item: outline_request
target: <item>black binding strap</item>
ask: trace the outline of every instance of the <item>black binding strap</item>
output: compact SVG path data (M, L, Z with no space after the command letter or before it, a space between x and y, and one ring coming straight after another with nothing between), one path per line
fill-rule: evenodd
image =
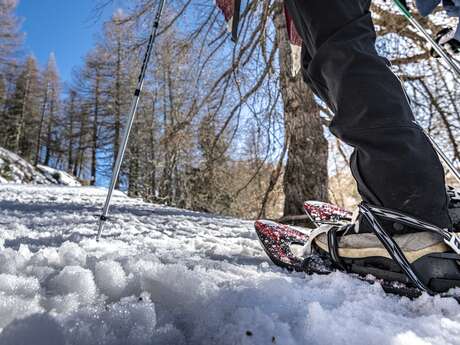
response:
M344 232L348 230L350 226L351 225L341 226L343 227L336 226L332 227L327 233L328 249L332 260L340 269L344 271L348 271L347 267L343 261L341 259L338 253L339 248L338 247L338 243L339 243L337 234L340 230L340 232Z
M392 210L386 208L367 205L367 206L371 212L378 216L388 220L392 220L408 226L414 228L424 231L428 231L436 234L442 237L445 243L453 250L458 254L460 254L460 239L457 234L449 230L440 228L435 225L429 223L408 215Z
M390 255L396 263L400 266L402 270L413 283L417 288L430 294L431 295L435 294L418 278L417 274L413 271L412 267L407 259L401 249L389 234L385 231L381 225L374 216L370 206L364 203L359 204L360 211L364 218L369 224L373 230L377 237L382 243Z

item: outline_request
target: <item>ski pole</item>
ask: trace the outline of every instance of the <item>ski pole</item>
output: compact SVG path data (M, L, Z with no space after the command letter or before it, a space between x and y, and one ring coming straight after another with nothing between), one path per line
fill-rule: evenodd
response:
M455 177L460 184L460 173L453 163L447 156L443 151L441 148L427 132L426 130L422 128L422 130L431 143L433 147L434 147L438 154L442 159L448 167L451 172Z
M444 60L447 64L451 66L458 76L460 76L460 68L446 52L442 48L438 43L434 41L430 35L423 27L414 17L410 12L406 6L399 0L394 0L394 2L403 14L413 26L419 30L423 35L426 40L431 44L433 48ZM460 182L460 173L451 160L447 156L440 147L428 133L427 131L417 124L434 147L438 154L448 167L452 174L454 175L458 182Z
M138 107L140 96L143 86L148 65L150 60L158 30L160 19L163 11L165 0L160 0L148 43L137 84L134 94L122 141L120 149L118 153L113 171L110 185L105 202L102 213L99 219L98 228L97 241L99 241L102 233L104 223L107 221L111 201L114 189L119 176L120 171L127 146L129 137Z
M453 60L445 51L431 36L424 28L415 18L406 7L402 4L400 0L394 0L394 2L409 22L423 35L427 42L431 44L433 48L444 60L454 71L460 78L460 68Z
M430 142L439 156L445 163L448 167L448 168L455 177L460 184L460 173L453 163L444 152L442 149L430 135L418 122L414 121L413 123L420 128L420 129L424 134Z

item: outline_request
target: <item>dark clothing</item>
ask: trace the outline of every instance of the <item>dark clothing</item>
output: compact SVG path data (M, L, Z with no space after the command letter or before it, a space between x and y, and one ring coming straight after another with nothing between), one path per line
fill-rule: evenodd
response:
M371 0L285 0L289 14L303 40L302 53L302 67L303 77L315 93L327 103L335 115L330 127L331 132L355 149L351 159L351 168L363 200L372 204L401 211L442 227L452 227L448 212L443 168L435 151L423 132L415 123L408 99L398 78L392 73L387 60L379 56L375 49L375 33L369 9ZM387 229L395 233L402 231L394 229Z

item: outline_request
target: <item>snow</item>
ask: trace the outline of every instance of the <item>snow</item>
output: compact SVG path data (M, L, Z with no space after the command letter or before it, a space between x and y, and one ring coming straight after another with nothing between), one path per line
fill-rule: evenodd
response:
M19 156L5 149L0 147L0 176L1 178L0 183L20 183L49 184L50 182L41 174L29 163L23 159Z
M77 178L63 171L57 170L47 166L39 165L36 168L28 162L16 154L10 151L0 147L0 184L12 183L15 184L56 184L68 186L81 186L81 184L77 179Z
M307 276L301 273L289 273L269 263L258 242L252 222L144 203L115 192L111 221L106 225L101 242L95 242L97 215L101 210L106 190L98 188L6 184L0 187L0 345L125 344L257 344L380 344L460 344L460 306L454 299L425 296L413 301L384 293L378 285L372 285L339 272L326 276Z
M69 186L81 186L81 183L73 176L63 171L52 168L47 166L41 165L37 165L37 169L49 180L51 181L55 180L57 184Z

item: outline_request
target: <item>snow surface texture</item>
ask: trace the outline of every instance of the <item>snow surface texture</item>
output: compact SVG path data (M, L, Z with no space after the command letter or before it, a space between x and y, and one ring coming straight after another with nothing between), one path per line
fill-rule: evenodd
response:
M70 186L81 186L80 182L73 176L65 172L41 165L36 168L21 157L1 147L0 148L0 184L8 183L47 184L56 184Z
M371 285L341 273L323 276L288 273L270 264L259 244L251 222L148 204L127 197L118 191L115 195L112 221L107 224L101 242L95 242L96 223L105 195L104 189L75 187L1 185L0 193L0 345L127 344L265 344L366 344L460 344L460 306L455 300L424 295L416 301L385 294L378 285Z

